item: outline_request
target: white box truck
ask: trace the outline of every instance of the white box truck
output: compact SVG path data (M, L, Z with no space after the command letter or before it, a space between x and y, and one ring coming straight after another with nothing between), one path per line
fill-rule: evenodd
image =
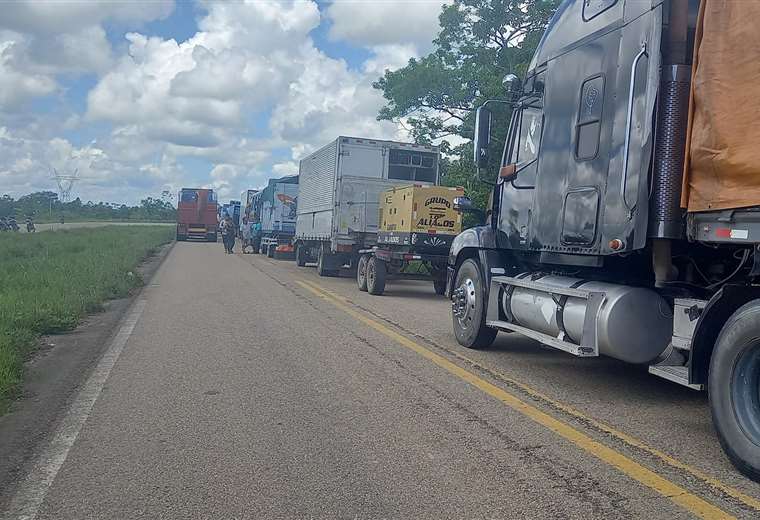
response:
M294 245L297 264L302 267L308 262L316 262L320 276L335 275L345 264L355 267L359 250L375 245L379 220L379 202L381 193L394 186L415 184L420 185L438 185L439 171L439 152L438 147L382 140L341 136L334 141L302 159L299 166L299 192Z

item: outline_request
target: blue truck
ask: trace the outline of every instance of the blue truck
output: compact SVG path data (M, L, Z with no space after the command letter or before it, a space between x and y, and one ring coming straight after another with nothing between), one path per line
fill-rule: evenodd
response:
M248 219L253 223L252 246L255 253L265 254L270 257L286 257L292 255L292 239L295 233L296 214L298 191L298 175L283 177L269 180L267 186L261 191L253 195Z

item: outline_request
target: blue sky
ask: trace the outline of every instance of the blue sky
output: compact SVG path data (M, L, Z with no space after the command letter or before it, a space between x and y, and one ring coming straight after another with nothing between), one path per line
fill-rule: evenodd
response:
M298 158L342 134L398 139L407 137L395 123L375 121L384 100L370 85L387 69L393 69L430 50L443 0L338 0L334 1L286 0L101 2L24 0L4 5L0 24L0 192L16 196L53 187L49 171L78 171L82 178L73 191L84 199L131 203L191 184L217 188L222 198L234 197L244 189L262 186L268 177L297 172Z

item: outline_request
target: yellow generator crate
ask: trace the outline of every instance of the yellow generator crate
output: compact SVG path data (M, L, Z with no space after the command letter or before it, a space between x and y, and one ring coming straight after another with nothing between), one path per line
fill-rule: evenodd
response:
M381 194L380 205L380 223L378 235L378 244L413 246L415 249L440 248L448 249L452 239L461 231L462 217L453 207L454 198L465 194L462 187L450 187L413 185L393 188Z

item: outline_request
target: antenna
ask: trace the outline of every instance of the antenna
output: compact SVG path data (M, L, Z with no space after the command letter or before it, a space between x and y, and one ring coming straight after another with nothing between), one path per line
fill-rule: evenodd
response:
M53 177L57 182L59 194L59 201L62 203L66 203L70 201L70 197L71 191L76 181L80 179L78 175L78 169L75 169L72 174L60 174L54 167L53 172Z

